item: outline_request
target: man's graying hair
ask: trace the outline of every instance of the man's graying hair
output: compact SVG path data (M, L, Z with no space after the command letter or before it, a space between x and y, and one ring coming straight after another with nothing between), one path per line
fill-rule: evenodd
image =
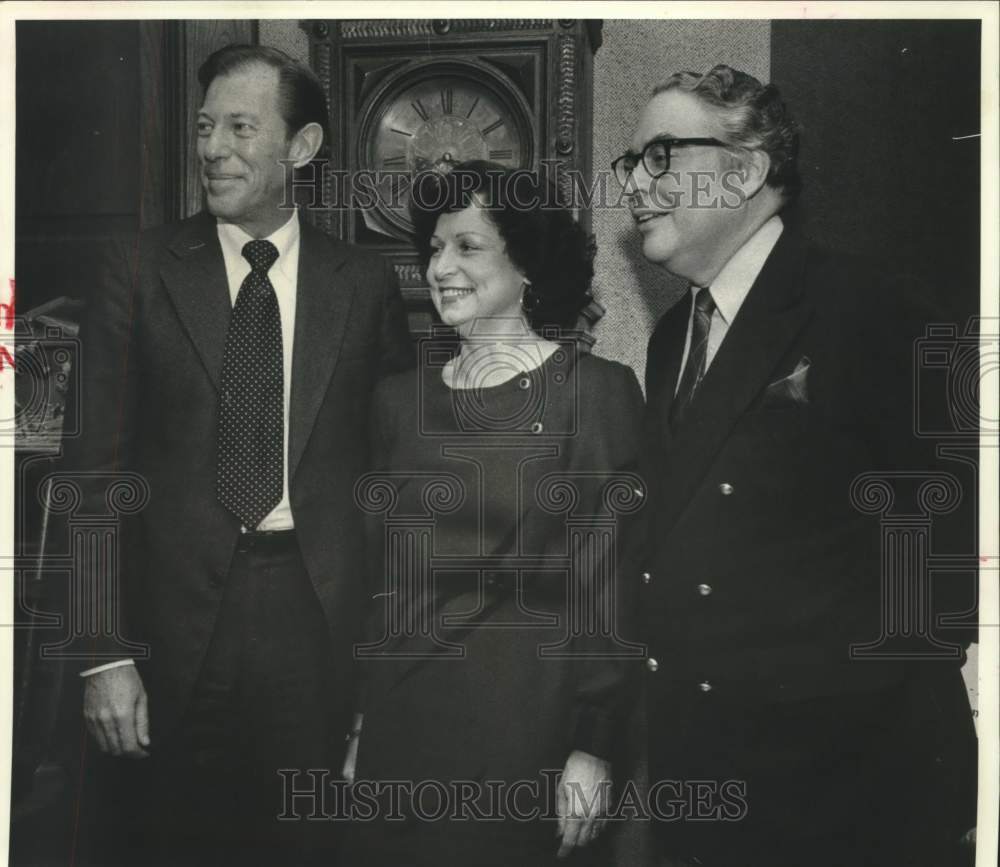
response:
M788 110L777 87L771 84L765 85L750 75L720 64L703 74L685 71L675 73L654 89L653 95L672 90L680 90L694 95L715 109L725 133L722 138L726 143L738 147L758 149L768 154L771 164L766 181L768 185L779 190L787 201L794 199L803 185L798 170L799 126Z
M288 139L308 124L315 123L322 127L325 147L329 134L329 117L325 92L321 83L312 70L278 49L265 46L240 44L225 46L212 53L198 69L198 79L205 94L215 78L244 70L257 64L275 69L279 77L279 108L286 125Z

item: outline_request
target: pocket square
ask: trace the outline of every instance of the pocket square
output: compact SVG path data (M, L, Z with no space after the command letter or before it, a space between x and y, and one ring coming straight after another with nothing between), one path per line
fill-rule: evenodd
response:
M769 406L791 403L805 405L809 403L807 384L807 378L810 362L808 357L802 356L792 373L768 385L764 393L763 406Z

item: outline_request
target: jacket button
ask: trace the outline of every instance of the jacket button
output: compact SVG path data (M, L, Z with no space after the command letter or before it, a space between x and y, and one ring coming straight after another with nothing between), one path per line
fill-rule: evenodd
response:
M651 581L651 574L648 572L643 572L641 576L642 580L644 584L649 584Z
M647 669L651 672L656 672L659 667L658 661L654 658L647 658L646 665Z
M713 687L711 683L706 680L699 683L698 687L701 692L706 693L712 691Z
M519 381L519 387L523 390L529 389L531 385L531 380L527 377L522 377Z
M537 421L531 425L531 432L535 434L539 434L544 430L542 422Z
M713 589L710 585L702 583L697 585L697 592L702 596L706 596L710 595L713 591Z
M720 491L725 497L730 495L735 491L732 485L728 483L720 483L719 488Z

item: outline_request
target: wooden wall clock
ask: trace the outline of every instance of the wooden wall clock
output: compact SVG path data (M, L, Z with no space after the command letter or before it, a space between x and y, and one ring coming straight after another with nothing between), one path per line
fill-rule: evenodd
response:
M368 227L391 237L403 237L413 229L408 215L406 190L408 176L430 170L446 171L456 163L471 159L486 159L512 167L530 167L533 162L533 141L530 106L510 78L480 60L432 59L403 64L372 91L362 108L355 149L358 169L373 169L390 180L382 186L394 188L400 195L391 198L392 189L382 189L374 208L360 212ZM391 183L396 172L400 183Z
M416 327L429 320L429 297L410 236L407 191L410 174L475 158L491 160L513 168L557 168L561 194L571 201L572 172L579 172L590 182L593 55L601 44L600 21L529 19L312 20L300 22L309 35L311 64L327 88L331 111L331 142L324 170L324 200L310 211L310 219L333 236L374 249L392 260ZM354 196L343 195L350 178ZM589 213L579 216L589 230Z

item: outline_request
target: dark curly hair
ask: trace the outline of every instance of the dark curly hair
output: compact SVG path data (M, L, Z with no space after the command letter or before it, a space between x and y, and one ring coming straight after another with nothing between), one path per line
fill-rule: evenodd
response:
M786 200L793 200L801 190L802 183L798 168L799 136L800 127L787 108L777 87L772 84L764 85L755 77L720 63L704 74L685 71L675 73L653 90L653 95L675 89L690 93L717 110L725 134L723 138L726 143L739 147L758 149L768 154L771 164L766 183L781 192Z
M458 164L445 174L434 172L421 173L414 180L411 195L410 214L415 227L415 239L423 270L427 270L431 253L430 242L440 215L460 211L473 204L479 205L497 229L505 245L508 257L530 282L530 303L524 306L530 327L537 332L552 328L569 329L575 325L581 312L592 300L591 290L595 245L567 208L560 204L555 186L541 179L537 173L524 170L513 170L487 161L469 161Z

